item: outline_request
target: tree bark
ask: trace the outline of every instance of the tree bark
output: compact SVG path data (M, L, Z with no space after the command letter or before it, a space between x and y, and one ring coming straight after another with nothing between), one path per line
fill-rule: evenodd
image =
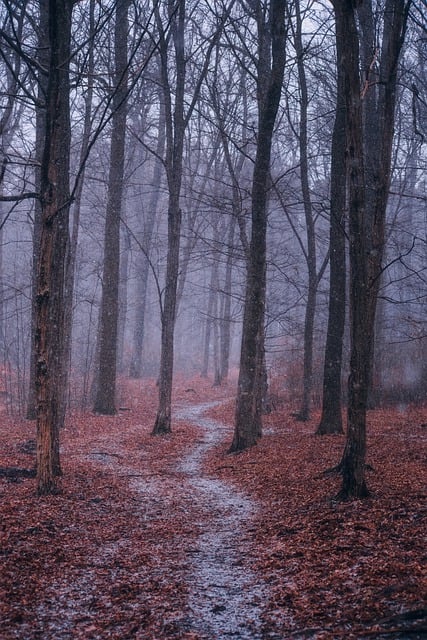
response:
M258 4L258 27L259 51L257 85L258 83L258 137L252 185L252 206L251 210L252 222L251 238L248 261L239 376L236 408L234 436L229 452L240 451L254 445L260 437L262 429L262 404L260 400L262 394L261 371L259 364L262 360L264 345L264 321L266 278L267 197L272 140L273 132L281 96L285 62L285 12L286 4L285 0L271 0L267 23Z
M403 43L409 6L402 0L387 0L383 16L384 22L379 75L378 98L376 109L380 149L375 163L369 162L369 171L375 171L375 181L365 181L365 155L368 142L363 135L362 100L368 91L374 89L368 84L362 88L359 71L359 36L356 25L354 3L350 0L343 3L334 2L336 20L343 20L346 43L343 65L345 77L345 94L347 117L347 140L349 171L350 288L351 342L347 440L340 466L343 474L343 484L339 495L342 499L366 497L368 493L365 477L366 441L366 413L373 354L373 338L379 282L382 271L385 220L390 178L398 61ZM366 197L366 190L375 188L375 197Z
M222 298L220 328L220 376L221 382L227 380L229 372L229 367L231 340L231 327L232 317L231 310L232 288L232 279L234 256L235 218L233 216L229 222L227 256L225 268L225 274Z
M139 379L142 375L142 357L145 327L145 316L146 300L149 271L149 256L156 217L162 179L162 166L159 159L163 157L165 146L165 107L164 100L159 91L160 103L159 110L158 133L156 151L153 161L154 162L152 183L152 194L149 203L147 217L144 223L143 230L143 235L141 241L144 251L141 251L138 260L138 272L137 295L132 355L130 367L130 377Z
M171 15L176 68L175 105L172 114L171 97L169 81L166 43L164 40L161 52L161 66L166 108L167 154L167 176L169 193L168 214L168 232L166 278L162 315L161 350L159 382L159 406L153 430L154 436L171 432L171 407L174 349L174 336L181 228L182 213L180 207L180 197L182 177L183 150L185 129L184 108L184 100L186 65L184 49L184 38L186 7L185 0L179 0L177 11Z
M345 234L346 181L347 170L346 157L346 115L344 99L343 71L341 61L346 44L341 21L336 21L337 88L336 109L331 149L330 226L329 244L330 256L330 276L327 335L325 348L323 386L322 411L321 418L316 432L318 435L343 433L342 408L341 404L342 392L342 359L346 309L346 267Z
M80 220L81 206L84 184L85 171L84 166L88 151L90 139L94 72L94 58L93 37L95 30L95 19L94 15L95 5L95 0L90 0L89 19L89 43L87 77L87 90L85 96L84 122L80 153L79 167L81 171L75 191L72 210L71 235L69 249L67 253L65 276L65 284L64 343L63 372L62 372L64 396L61 401L61 408L60 427L64 426L67 403L67 396L68 384L71 361L72 332L73 322L74 282Z
M31 326L30 358L28 392L26 412L26 418L34 421L37 417L36 363L36 348L35 344L37 315L37 274L40 246L42 210L42 200L36 199L34 205L34 217L32 251L32 263ZM41 193L41 165L45 143L46 115L46 105L40 106L44 101L47 91L48 75L40 71L38 79L38 103L36 107L35 121L36 125L35 134L35 153L36 163L34 176L36 191ZM38 46L37 59L41 69L49 69L49 51L45 44L49 41L49 0L40 0L39 5Z
M41 170L41 231L37 273L37 306L35 339L37 410L37 485L39 494L53 493L57 489L55 476L60 473L58 414L59 406L58 399L61 395L60 383L61 361L63 354L63 338L64 318L63 313L65 260L68 241L69 199L69 158L71 137L69 95L69 69L72 5L72 0L49 0L48 8L49 59L49 76L47 95L45 142Z
M308 286L304 325L303 389L302 402L297 417L300 421L307 421L310 416L312 383L313 375L313 336L318 282L316 264L316 247L315 228L309 181L308 143L308 90L305 69L304 57L305 53L302 40L302 23L299 0L295 3L296 13L296 23L295 42L300 93L300 115L299 138L300 164L300 175L306 227L306 249L305 253L308 275Z
M127 50L128 8L130 0L118 0L116 7L115 34L115 91L113 101L113 108L109 174L104 243L104 258L100 320L99 347L99 367L93 412L113 416L116 412L116 385L119 281L120 263L120 221L122 205L123 191L127 99Z

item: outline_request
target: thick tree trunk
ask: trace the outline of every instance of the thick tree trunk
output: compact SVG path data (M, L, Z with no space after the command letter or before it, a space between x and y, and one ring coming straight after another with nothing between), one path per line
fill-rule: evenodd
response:
M377 163L369 164L369 170L375 172L375 183L365 182L364 169L364 147L361 103L366 91L372 90L367 83L362 91L359 73L359 36L357 31L353 2L346 0L345 3L334 2L336 20L343 20L346 43L344 59L345 93L347 116L349 182L350 276L351 350L349 385L348 424L346 445L341 463L343 481L340 498L361 498L368 494L365 478L366 436L366 412L373 352L373 338L378 290L382 267L386 210L390 178L391 156L394 126L394 116L397 76L397 64L403 42L409 5L405 5L404 0L387 0L384 11L384 21L379 76L378 98L376 109L380 148ZM375 197L365 198L365 188L375 188Z
M71 0L50 0L48 5L49 47L50 56L46 116L45 141L41 172L41 226L40 247L37 270L37 306L35 339L37 407L37 484L39 494L55 493L56 487L55 476L60 473L58 414L59 409L61 361L63 355L64 301L64 280L65 260L68 241L69 201L69 162L70 144L69 69L72 5Z
M258 63L258 136L252 188L252 227L248 263L239 376L236 408L234 437L229 452L240 451L255 444L260 436L262 428L261 378L261 363L264 346L264 319L266 280L267 193L273 132L281 95L285 61L285 0L271 0L267 25L262 14L258 18L259 58Z
M337 89L336 110L331 149L330 224L329 246L330 254L330 277L327 332L324 363L322 410L321 418L316 432L318 435L343 433L342 410L342 385L341 381L343 344L346 311L346 269L345 236L346 179L347 172L346 157L346 113L345 108L342 63L337 64ZM336 42L337 60L341 62L345 45L345 36L342 32L343 25L337 21L336 26Z
M99 367L93 412L109 415L116 414L116 382L118 319L118 304L120 261L120 222L123 192L124 164L126 124L127 69L127 20L129 0L118 0L116 7L115 34L115 92L113 100L113 109L108 190L104 242L104 260L100 317L99 350Z

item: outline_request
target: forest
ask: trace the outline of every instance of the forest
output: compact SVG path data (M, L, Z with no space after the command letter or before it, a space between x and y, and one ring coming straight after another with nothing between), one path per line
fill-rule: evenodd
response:
M0 9L0 469L1 521L0 636L8 639L138 638L421 638L426 631L423 531L425 511L425 431L427 424L427 154L427 0L1 0Z

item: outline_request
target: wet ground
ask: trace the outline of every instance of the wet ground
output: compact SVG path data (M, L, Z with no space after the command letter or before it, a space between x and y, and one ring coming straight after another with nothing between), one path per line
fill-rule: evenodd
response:
M196 424L202 431L202 435L193 450L178 466L178 471L184 473L190 486L193 498L206 513L209 528L201 532L194 550L190 580L190 607L192 614L188 621L188 628L198 633L201 638L231 638L248 639L267 638L262 633L260 623L261 604L267 597L266 587L254 574L251 568L251 550L247 539L256 507L248 497L239 492L228 483L203 475L202 464L204 454L212 447L223 440L224 425L202 415L216 403L208 403L200 405L181 408L176 415L177 419Z

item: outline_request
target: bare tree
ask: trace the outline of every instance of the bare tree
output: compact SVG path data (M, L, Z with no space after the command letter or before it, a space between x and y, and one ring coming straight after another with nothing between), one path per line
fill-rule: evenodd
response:
M164 27L159 9L156 14L160 41L159 45L161 64L161 72L166 110L166 169L169 199L168 206L168 247L165 286L161 317L162 327L159 385L159 405L153 431L157 436L171 432L171 404L174 354L174 331L176 315L177 293L182 214L180 202L182 179L184 140L186 128L193 112L204 80L206 76L212 51L223 30L225 22L234 4L232 0L218 19L215 15L216 24L205 51L203 61L197 77L192 79L192 91L189 105L186 110L186 76L188 60L185 49L186 0L168 0L167 6L168 12L167 19L170 26L170 36L172 40L175 75L174 87L172 87L169 52L169 36Z
M71 135L69 94L70 90L69 75L71 24L73 2L69 0L50 0L46 8L48 12L49 77L46 100L46 131L41 171L41 229L37 273L37 306L35 344L36 356L37 424L37 484L40 495L56 492L56 477L60 472L59 445L59 411L61 360L63 356L64 302L64 280L65 260L68 242L69 194L69 160Z
M365 477L366 459L366 413L373 354L373 340L377 299L383 259L385 218L390 182L391 156L393 140L398 61L403 44L410 2L387 0L384 7L382 41L378 70L378 83L371 84L368 69L362 85L359 69L360 58L359 47L363 35L358 31L355 12L355 3L351 0L343 2L334 1L336 20L341 22L345 41L342 58L339 62L343 67L345 95L349 173L349 208L351 353L350 362L347 440L340 466L343 476L340 498L361 498L368 494ZM363 102L369 92L375 92L376 99L371 102L370 110L375 105L375 139L369 141L369 145L376 148L371 154L366 151L368 142L364 136L363 114ZM372 16L372 4L368 3L367 12ZM370 113L369 119L372 124L374 115ZM374 135L374 130L369 129L370 135ZM365 171L371 172L368 179ZM373 49L372 56L378 55Z
M123 193L126 124L127 82L127 52L128 8L131 0L118 0L116 8L114 47L115 69L115 87L112 105L113 112L111 130L110 164L104 242L104 259L99 341L99 372L97 372L96 394L94 404L94 411L103 414L116 414L116 382L119 280L120 250L120 223Z
M272 140L275 123L280 101L284 74L286 33L285 20L286 0L271 0L264 10L264 4L260 2L254 3L258 34L257 85L258 93L258 135L252 187L252 224L248 263L242 338L234 436L230 451L240 451L255 444L261 435L262 391L262 372L264 360L264 319L266 280L266 242L267 220L267 199Z
M330 211L329 259L330 271L328 319L324 364L322 410L321 418L316 433L319 435L331 433L343 433L341 400L342 396L342 386L341 382L342 370L343 339L345 326L346 306L346 250L345 232L346 178L347 173L346 156L346 115L344 97L343 65L337 64L337 85L335 118L331 144ZM342 21L336 20L336 53L338 61L343 59L346 35L340 32L343 26Z

